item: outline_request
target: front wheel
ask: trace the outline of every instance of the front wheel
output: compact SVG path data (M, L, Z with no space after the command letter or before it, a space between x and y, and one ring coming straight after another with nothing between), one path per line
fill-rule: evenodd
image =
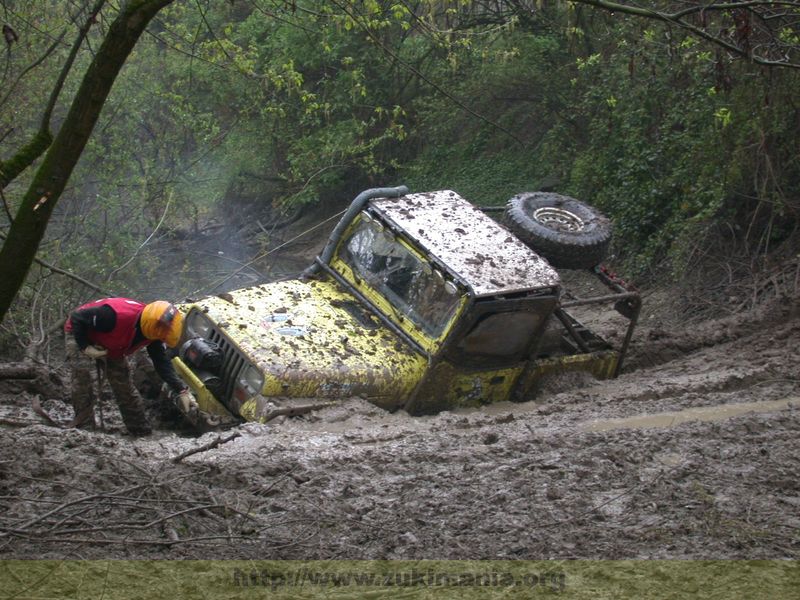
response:
M509 199L505 213L508 226L523 242L549 261L555 267L570 269L592 268L603 260L610 244L612 231L610 220L592 207L576 199L558 194L546 192L526 192Z

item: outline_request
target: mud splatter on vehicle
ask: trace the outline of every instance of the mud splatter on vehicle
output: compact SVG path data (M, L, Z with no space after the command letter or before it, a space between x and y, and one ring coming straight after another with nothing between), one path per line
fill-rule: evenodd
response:
M576 298L565 293L559 274L544 258L498 222L451 190L410 194L402 187L368 190L357 197L334 230L323 252L300 279L255 286L186 304L186 333L175 367L193 389L203 412L227 423L242 420L264 422L284 407L309 407L307 398L334 400L357 396L390 411L401 409L414 415L528 397L545 374L582 370L601 378L618 375L640 308L639 296L597 267L598 252L589 253L581 266L573 256L569 267L590 267L607 292L596 298ZM610 235L603 217L579 219L575 212L592 210L573 199L559 209L549 193L546 213L533 211L530 223L557 236L559 243L549 240L548 252L567 247L574 256L601 232ZM585 326L568 312L569 308L599 303L615 307L629 321L616 347ZM517 229L526 222L512 198L508 208ZM567 228L557 217L574 215Z

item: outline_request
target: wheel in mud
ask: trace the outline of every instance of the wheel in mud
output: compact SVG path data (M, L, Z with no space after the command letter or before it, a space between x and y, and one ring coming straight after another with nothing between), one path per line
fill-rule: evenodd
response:
M570 197L548 192L526 192L510 198L506 208L506 219L510 229L527 245L544 257L555 267L570 269L592 268L601 262L606 255L611 238L611 224L608 218L595 209L580 201Z

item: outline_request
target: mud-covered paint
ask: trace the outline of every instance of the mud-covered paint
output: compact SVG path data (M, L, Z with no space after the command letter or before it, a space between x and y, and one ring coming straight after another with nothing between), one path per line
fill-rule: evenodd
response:
M446 191L373 199L343 227L341 241L324 265L328 277L317 280L293 280L256 286L205 299L181 309L201 311L236 349L239 362L243 357L259 369L264 378L259 393L225 390L227 407L223 407L180 359L174 359L179 372L195 391L202 410L222 415L229 410L248 420L261 420L273 410L303 399L338 399L359 396L389 411L403 407L413 414L432 413L461 406L476 406L520 397L546 374L563 371L585 370L600 378L613 377L619 361L617 352L605 351L526 362L521 354L510 365L462 366L448 354L462 333L469 308L480 297L485 309L492 302L507 311L521 310L507 294L532 293L534 298L559 297L560 278L550 265L503 227L454 192ZM394 231L392 238L430 270L449 284L458 300L437 323L444 323L435 329L412 310L417 306L409 303L407 315L355 273L339 250L367 213Z
M517 391L523 398L527 396L528 391L540 380L547 375L565 372L583 371L591 374L598 379L609 379L614 377L620 354L614 350L605 350L596 352L563 356L532 361L519 383L519 387Z
M507 400L523 369L524 364L508 368L489 370L480 370L468 369L444 361L437 364L427 373L418 390L405 408L411 415L430 414L459 407L472 407Z
M547 261L524 244L508 230L452 190L405 195L401 197L372 200L370 204L381 215L418 242L422 248L444 263L469 285L476 297L553 287L561 283L558 274Z
M409 394L425 370L426 358L415 352L333 281L291 281L266 284L230 292L225 299L212 296L193 305L206 314L265 376L260 395L267 397L297 397L340 398L361 396L380 406L390 409L399 406Z

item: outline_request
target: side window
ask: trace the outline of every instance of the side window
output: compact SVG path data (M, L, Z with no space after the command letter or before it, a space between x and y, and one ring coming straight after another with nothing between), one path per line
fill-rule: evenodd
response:
M541 316L535 312L509 312L491 313L483 315L457 345L458 350L475 358L488 357L497 359L504 358L521 358L528 349L535 334L541 323Z

